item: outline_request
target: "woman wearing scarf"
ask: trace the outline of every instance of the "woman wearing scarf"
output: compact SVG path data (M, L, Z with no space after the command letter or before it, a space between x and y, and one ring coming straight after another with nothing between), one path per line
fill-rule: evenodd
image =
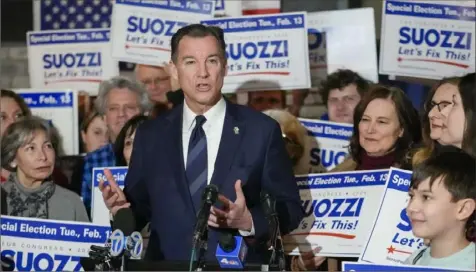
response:
M1 143L1 166L11 172L6 182L2 184L6 198L6 214L12 216L74 221L88 222L89 220L84 206L78 195L62 187L55 184L52 178L58 144L52 128L46 120L36 117L27 117L10 125L3 135Z

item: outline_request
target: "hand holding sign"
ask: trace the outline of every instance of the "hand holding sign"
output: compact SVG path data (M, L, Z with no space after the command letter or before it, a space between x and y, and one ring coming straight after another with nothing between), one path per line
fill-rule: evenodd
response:
M213 207L211 208L211 212L208 221L208 225L213 227L220 228L233 228L244 231L251 231L252 227L252 218L251 214L246 205L246 201L241 187L241 180L237 180L235 184L236 200L233 202L224 196L220 194L217 198L224 204L223 210Z
M122 208L126 208L130 207L130 203L128 203L124 193L119 187L116 182L112 174L109 169L104 169L104 175L106 176L108 184L103 180L100 181L99 186L100 190L102 193L103 199L109 211L114 215L115 215L118 210Z

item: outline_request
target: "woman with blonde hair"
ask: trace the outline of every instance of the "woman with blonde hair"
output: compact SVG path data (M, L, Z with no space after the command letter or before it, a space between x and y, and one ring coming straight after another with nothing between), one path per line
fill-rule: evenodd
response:
M326 169L321 165L313 169L310 165L310 149L317 146L317 143L314 138L308 137L307 130L296 117L286 110L274 109L262 111L263 113L274 119L280 124L284 140L286 144L287 151L293 163L294 170L294 174L297 175L313 173L319 173L326 172Z

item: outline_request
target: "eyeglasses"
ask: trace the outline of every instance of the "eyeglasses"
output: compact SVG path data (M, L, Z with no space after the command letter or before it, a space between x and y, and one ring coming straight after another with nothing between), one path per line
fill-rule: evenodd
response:
M156 86L163 85L168 83L170 79L170 77L165 77L163 78L147 79L141 82L145 85L148 86L152 85Z
M453 102L447 101L442 101L438 103L431 101L431 102L428 108L425 107L427 112L431 111L436 105L437 107L439 112L442 112L442 110L451 105L454 105L455 103L455 95L453 95Z

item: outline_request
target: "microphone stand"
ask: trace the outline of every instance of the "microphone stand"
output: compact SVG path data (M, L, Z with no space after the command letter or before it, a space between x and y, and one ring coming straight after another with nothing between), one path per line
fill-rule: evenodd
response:
M272 226L276 226L271 230L270 245L271 255L270 259L269 264L274 264L277 260L278 267L280 271L286 271L285 262L285 258L284 249L281 236L280 233L279 227L279 223L278 219L276 215L272 215L270 219L271 223Z
M279 221L275 206L276 202L272 196L265 192L261 192L261 200L266 217L267 217L270 228L270 237L268 251L271 250L271 254L269 264L273 264L277 261L278 266L280 271L285 271L286 268L285 263L285 258L284 249L281 236L280 231Z
M197 266L196 271L203 271L203 269L205 266L205 260L204 256L207 250L208 246L208 230L207 228L199 240L197 246Z

